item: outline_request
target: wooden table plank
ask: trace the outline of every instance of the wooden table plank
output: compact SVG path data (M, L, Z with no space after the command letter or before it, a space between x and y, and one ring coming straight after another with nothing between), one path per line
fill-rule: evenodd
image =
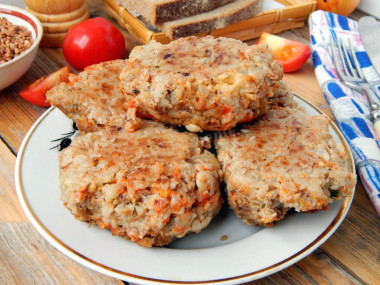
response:
M281 284L303 284L301 285L310 284L360 284L361 282L353 276L348 273L338 264L320 249L318 249L294 265L288 268L270 276L259 280L247 283L245 284L254 285Z
M115 284L122 285L123 282L95 272L73 261L54 248L43 239L30 223L26 222L20 223L0 223L0 242L2 245L0 248L0 279L2 284Z
M325 243L321 247L322 250L341 265L347 272L349 272L364 283L369 284L377 284L380 279L380 220L371 204L365 191L361 184L356 188L356 192L353 203L345 220L333 236Z
M14 175L15 157L4 143L0 141L0 152L1 156L0 163L0 203L1 207L0 214L0 224L4 223L19 222L24 222L28 221L27 217L21 209L21 206L18 200L16 193L14 182Z
M315 252L296 264L296 267L305 272L311 278L314 284L326 284L328 283L333 284L358 284L359 282L352 276L348 274L337 264L323 252L320 250L316 250Z

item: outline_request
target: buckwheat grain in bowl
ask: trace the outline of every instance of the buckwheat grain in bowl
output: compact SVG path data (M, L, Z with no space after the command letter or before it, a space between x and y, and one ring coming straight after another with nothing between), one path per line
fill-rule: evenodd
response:
M222 176L221 167L216 157L206 150L202 141L195 134L183 133L164 127L160 122L144 121L141 128L131 133L123 129L117 130L113 129L103 130L74 137L71 145L59 154L61 198L64 204L77 219L111 230L112 234L123 237L146 247L165 245L191 232L198 232L205 228L221 208L222 200L220 196L219 184Z
M32 37L31 33L26 27L18 25L14 25L4 17L0 17L0 64L7 62L18 56L19 56L29 48L31 47L34 41Z
M32 14L24 9L19 8L11 5L0 4L0 87L0 91L17 81L29 68L33 62L37 54L38 49L43 33L43 29L39 20Z

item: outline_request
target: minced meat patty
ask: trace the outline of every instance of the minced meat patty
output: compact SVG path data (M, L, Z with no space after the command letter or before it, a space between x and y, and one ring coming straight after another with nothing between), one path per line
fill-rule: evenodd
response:
M125 65L125 60L113 60L115 61L104 62L99 64L91 65L77 75L71 74L69 78L70 83L61 83L57 86L49 90L46 95L48 101L53 105L57 107L68 117L74 121L81 132L92 132L107 128L119 129L124 128L131 131L137 128L140 122L135 116L134 109L129 107L124 97L120 92L119 83L120 85L119 75Z
M229 38L216 38L208 37L192 37L182 38L165 45L154 41L146 45L135 47L132 51L121 74L121 90L130 104L136 107L138 116L176 125L184 125L190 131L196 132L204 130L213 131L223 131L231 128L242 122L250 121L258 117L264 110L269 100L278 89L283 73L281 68L266 44L249 46L241 41Z
M59 154L61 200L76 218L82 221L96 224L101 228L109 229L112 233L147 247L164 245L191 232L198 232L205 228L221 208L222 200L220 196L219 184L222 179L221 165L213 154L204 149L205 142L193 134L177 132L156 122L144 121L141 128L131 133L124 130L109 129L77 136L73 140L71 145Z
M309 116L302 109L274 107L256 123L246 126L238 133L219 138L216 142L216 149L224 171L229 205L236 215L248 224L272 226L274 222L282 219L288 210L292 208L299 212L305 212L323 210L328 209L328 203L341 197L341 193L349 196L356 182L356 175L348 171L345 166L345 153L342 145L337 146L329 131L329 120L326 115Z

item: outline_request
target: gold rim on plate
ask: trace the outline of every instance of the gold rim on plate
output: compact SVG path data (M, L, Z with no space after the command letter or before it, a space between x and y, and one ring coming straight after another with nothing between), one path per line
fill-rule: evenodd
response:
M123 280L132 278L136 280L144 281L148 281L160 283L183 284L221 283L231 281L236 281L240 279L254 280L267 276L283 269L293 264L310 253L316 246L321 244L329 237L328 234L333 233L343 220L348 211L353 198L353 194L344 198L341 208L334 219L326 229L307 246L301 250L287 258L277 263L262 269L245 274L219 279L199 281L178 281L159 279L141 276L118 270L104 265L85 256L68 246L52 233L40 220L36 215L27 199L22 181L22 170L21 170L24 153L27 145L35 130L40 124L56 107L52 107L39 118L31 128L25 138L21 146L17 157L15 174L17 192L21 204L24 210L31 222L37 229L44 238L48 240L51 244L63 253L78 262L78 258L88 267L103 274L115 277ZM330 125L334 130L348 155L347 161L348 163L348 168L351 173L355 173L355 165L348 144L334 122L330 120ZM294 93L294 96L308 105L320 114L326 115L324 112L308 100ZM268 273L263 276L260 276L264 273Z

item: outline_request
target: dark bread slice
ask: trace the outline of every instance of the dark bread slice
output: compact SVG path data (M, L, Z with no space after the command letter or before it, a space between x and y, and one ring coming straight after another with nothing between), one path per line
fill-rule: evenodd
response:
M208 12L185 18L165 23L157 26L167 34L170 39L175 39L208 31L225 27L234 23L251 18L262 11L263 0L235 0L235 1Z
M187 17L206 12L217 8L235 0L117 0L116 2L129 10L141 15L148 23L154 25Z

